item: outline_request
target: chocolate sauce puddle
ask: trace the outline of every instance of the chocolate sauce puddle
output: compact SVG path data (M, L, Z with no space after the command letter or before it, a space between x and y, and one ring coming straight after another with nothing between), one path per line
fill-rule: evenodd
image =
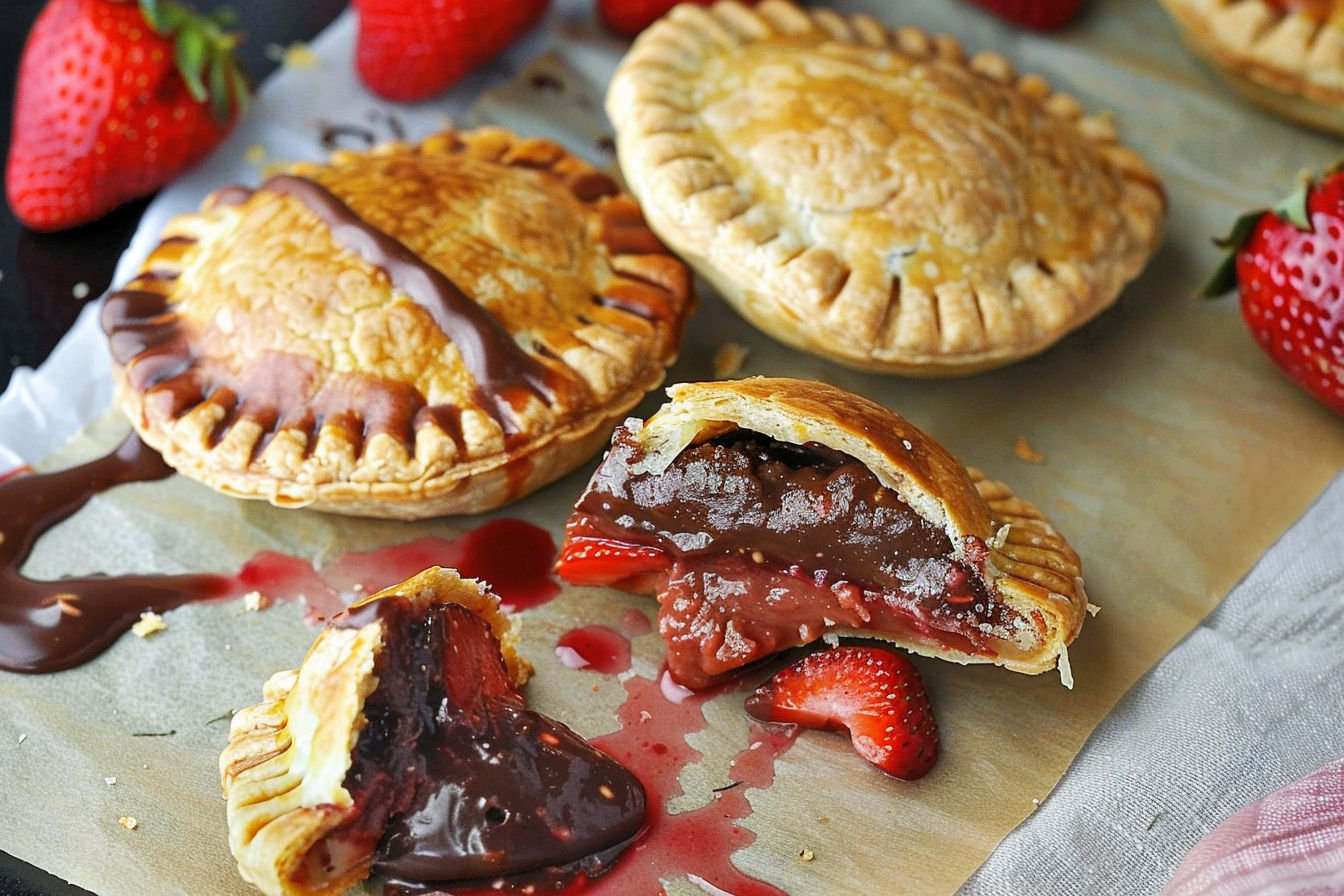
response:
M119 484L160 480L174 472L137 436L131 435L113 452L85 464L56 472L19 475L0 481L0 505L5 511L0 527L0 668L14 672L45 673L73 667L100 653L137 622L145 610L164 611L192 602L227 596L233 592L233 579L206 574L70 577L48 582L29 579L18 572L41 534L82 507L94 495Z
M299 200L325 223L336 241L386 273L394 286L424 308L461 353L463 361L474 378L483 398L495 407L498 419L507 420L513 416L506 394L520 385L548 402L554 400L551 371L520 348L498 321L435 267L428 265L399 241L364 221L340 199L316 181L291 175L278 175L264 182L260 189Z
M368 722L360 734L345 785L358 803L391 812L388 818L371 820L383 831L374 864L394 896L472 889L512 892L553 892L578 879L600 876L643 829L646 803L643 787L630 772L562 724L528 708L509 677L489 626L471 610L451 603L435 607L421 617L406 601L394 597L355 607L331 620L334 627L357 627L382 619L385 638L375 671L379 684L363 705Z

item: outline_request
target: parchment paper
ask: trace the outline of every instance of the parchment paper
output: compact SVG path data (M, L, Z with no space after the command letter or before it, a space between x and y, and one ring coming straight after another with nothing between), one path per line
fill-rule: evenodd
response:
M952 892L1049 792L1094 727L1130 685L1206 614L1344 464L1344 426L1280 377L1248 339L1233 302L1199 303L1190 294L1216 258L1211 243L1243 208L1271 202L1299 169L1319 167L1339 153L1339 142L1275 121L1242 105L1182 50L1172 27L1155 3L1093 2L1077 26L1054 38L1013 31L959 1L933 3L836 3L836 7L955 34L969 49L994 48L1094 108L1111 108L1125 141L1147 156L1169 190L1168 239L1146 272L1109 312L1040 358L968 379L927 382L859 374L786 350L751 330L705 289L671 381L712 378L714 356L727 341L751 348L739 375L786 374L833 382L883 401L1045 510L1081 553L1091 599L1103 608L1070 650L1077 687L1067 691L1057 679L919 660L943 731L943 757L931 775L913 784L886 779L864 767L840 736L807 733L779 762L774 786L751 794L756 844L736 856L740 868L797 894ZM247 894L228 853L216 766L230 711L255 702L269 673L298 663L315 634L292 604L250 614L236 603L187 607L167 614L168 630L147 639L126 637L100 659L76 670L37 678L0 673L0 789L10 795L0 816L0 846L99 894ZM42 541L25 571L40 578L91 571L233 571L260 550L273 549L322 562L341 552L471 529L482 517L409 524L352 520L228 499L180 477L106 493ZM563 140L582 155L606 163L599 95L623 44L602 34L578 0L555 4L546 26L444 100L394 110L413 139L452 119L490 121ZM320 66L288 69L268 84L251 118L211 161L156 200L123 263L120 282L153 242L164 219L227 182L257 183L267 162L318 156L316 119L377 126L382 105L360 90L349 70L354 21L347 13L315 44ZM555 602L524 614L522 651L538 667L528 700L589 736L610 731L623 694L616 679L564 668L552 653L559 634L580 623L615 624L623 607L654 604L599 589L568 589ZM727 761L747 743L738 696L710 704L708 731L691 739L706 758L683 776L686 808L728 781ZM497 515L524 517L557 534L590 466ZM41 466L54 467L99 453L125 429L113 411ZM636 640L635 674L654 675L662 644L653 634ZM100 361L91 378L57 372L77 403L102 388ZM1021 435L1045 458L1026 464L1012 450ZM511 66L535 58L546 79L527 68L507 86ZM27 436L4 421L0 442ZM116 823L129 814L140 822L134 831Z

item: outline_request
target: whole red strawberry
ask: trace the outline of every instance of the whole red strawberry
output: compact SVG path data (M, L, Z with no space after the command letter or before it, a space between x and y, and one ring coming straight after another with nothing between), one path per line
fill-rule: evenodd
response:
M1305 176L1296 191L1276 208L1244 214L1227 238L1217 242L1232 253L1204 288L1205 295L1219 295L1237 287L1242 314L1255 340L1290 378L1335 411L1344 415L1344 169L1330 169L1319 181Z
M247 95L247 86L231 55L235 40L217 19L200 18L171 0L49 0L32 27L19 66L11 144L6 171L6 189L11 209L25 226L40 231L60 230L95 220L128 201L152 193L201 159L225 137Z
M841 646L813 653L777 673L745 701L748 713L762 721L791 723L820 730L848 730L856 752L883 771L898 778L913 780L924 775L937 763L939 732L919 673L908 659L885 648L865 646Z
M1018 26L1039 31L1051 31L1061 29L1074 18L1081 6L1081 0L969 0L973 3L1009 22Z
M633 37L666 13L679 2L695 2L701 5L709 5L714 0L597 0L597 13L599 21L606 27L623 37Z
M358 21L355 65L357 73L368 88L386 99L405 102L423 100L445 90L476 68L503 52L542 18L549 0L354 0Z

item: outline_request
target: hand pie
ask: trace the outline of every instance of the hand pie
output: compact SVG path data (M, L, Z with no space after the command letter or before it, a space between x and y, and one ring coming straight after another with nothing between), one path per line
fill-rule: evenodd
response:
M855 368L922 376L960 374L995 367L1042 351L1113 303L1123 286L1139 273L1159 241L1164 195L1144 161L1120 144L1104 117L1085 117L1074 99L1051 91L1038 76L1018 77L1004 57L986 52L967 60L955 42L907 28L891 30L873 20L766 0L752 9L735 2L681 6L641 34L617 69L606 97L622 171L656 233L695 268L750 322L784 343Z
M676 353L691 300L688 271L647 230L636 202L604 174L549 141L522 139L498 129L439 134L417 145L388 144L365 153L337 152L327 164L301 164L253 189L225 188L207 199L200 212L172 220L136 278L109 297L103 310L121 402L140 435L176 469L228 494L351 514L407 518L482 511L506 503L564 474L597 452L614 423L659 381Z
M1034 506L953 458L945 449L893 412L867 399L824 384L787 379L755 378L736 382L685 384L669 388L670 401L646 422L626 421L568 520L557 572L572 584L605 585L659 596L659 630L668 646L668 670L687 687L699 688L776 651L839 635L881 638L923 654L963 663L988 662L1031 674L1058 666L1066 684L1071 682L1065 649L1080 630L1087 604L1077 555Z
M264 685L265 702L236 713L220 764L231 848L243 877L269 896L338 895L371 873L382 874L396 893L414 893L447 886L488 887L495 880L552 891L565 882L602 873L644 824L645 791L629 772L562 725L526 708L517 690L529 671L514 651L512 631L493 594L452 571L432 568L406 582L375 595L330 620L299 669L277 673Z
M1336 0L1162 0L1165 7L1177 23L1188 46L1214 68L1237 92L1273 113L1324 130L1344 135L1344 4Z

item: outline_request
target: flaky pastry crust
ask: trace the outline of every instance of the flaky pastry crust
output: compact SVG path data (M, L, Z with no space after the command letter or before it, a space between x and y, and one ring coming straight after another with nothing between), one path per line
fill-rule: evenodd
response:
M1161 0L1179 26L1186 44L1243 96L1275 114L1336 134L1344 134L1344 5L1336 0L1313 2L1286 2L1271 0Z
M270 896L334 896L368 876L374 852L351 845L334 834L352 820L355 810L351 794L343 785L358 737L364 726L363 703L376 686L375 662L384 640L384 622L378 620L357 628L328 627L319 635L299 669L278 672L264 684L263 702L235 713L231 722L230 739L219 760L223 793L226 799L230 846L242 877ZM498 641L509 675L520 687L530 674L530 667L515 651L516 634L494 595L476 580L463 579L454 571L435 567L360 602L359 606L392 597L408 600L417 608L452 602L467 607L485 619Z
M957 652L934 640L896 638L883 632L840 630L838 634L890 640L921 654L962 662L993 662L1019 672L1035 674L1054 668L1081 628L1088 606L1078 555L1034 505L1016 496L1006 484L987 479L981 471L963 466L945 448L896 413L862 396L822 383L783 378L752 378L738 381L679 384L668 388L669 402L648 420L637 435L645 451L645 471L660 472L686 447L738 427L795 445L815 442L855 458L922 517L945 530L957 560L965 560L965 536L973 536L991 548L984 568L987 586L1017 619L1012 630L994 634L995 656ZM1059 666L1066 682L1070 681L1066 658Z
M207 199L200 212L173 219L136 278L108 298L104 311L120 401L140 435L180 471L228 494L351 514L407 518L482 511L515 499L571 470L599 449L614 422L660 381L676 353L692 300L686 265L666 252L644 223L638 204L609 177L552 142L485 128L437 135L417 144L389 143L367 152L337 151L327 164L302 163L255 189L224 188Z
M685 3L641 34L615 73L606 98L622 171L654 230L754 325L787 344L859 369L924 376L964 374L1001 365L1041 351L1115 302L1123 286L1139 273L1159 241L1165 197L1144 160L1120 143L1106 117L1085 115L1074 98L1052 92L1039 76L1018 76L1004 56L987 52L968 58L951 38L774 0L751 7L727 0L707 8Z

